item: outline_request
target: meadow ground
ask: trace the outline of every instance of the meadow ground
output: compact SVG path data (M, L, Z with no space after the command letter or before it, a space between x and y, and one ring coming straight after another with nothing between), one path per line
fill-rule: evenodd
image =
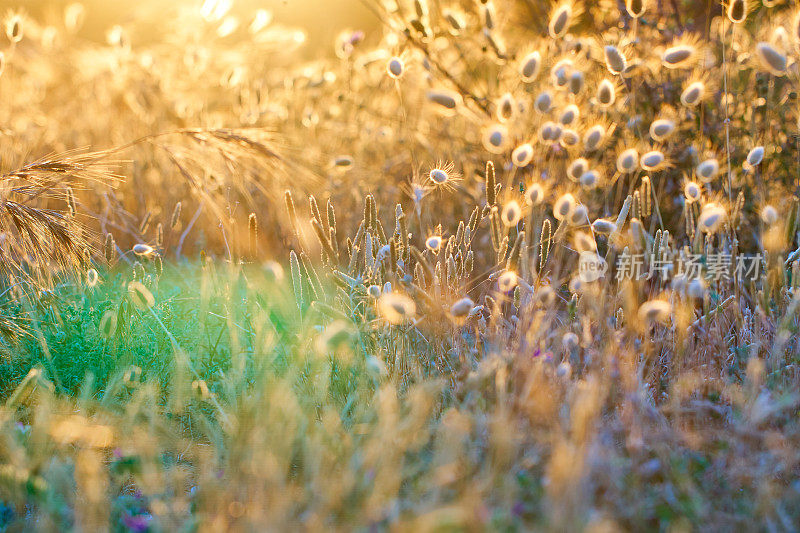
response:
M208 0L127 8L100 43L86 32L89 3L8 8L0 51L0 531L258 531L272 530L513 531L796 531L800 525L800 259L799 8L781 0L423 1L365 0L359 18L380 21L379 27L345 30L323 51L304 50L307 34L242 1Z

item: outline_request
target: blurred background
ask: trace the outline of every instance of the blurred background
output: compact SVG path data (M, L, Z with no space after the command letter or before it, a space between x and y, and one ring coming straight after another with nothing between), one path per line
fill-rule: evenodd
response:
M345 29L369 31L378 28L378 20L361 0L233 0L229 14L239 17L243 25L248 25L257 9L266 9L272 12L274 23L301 28L306 31L307 41L304 50L307 56L333 53L335 37ZM106 31L115 24L124 24L133 18L141 20L153 20L153 31L158 32L157 22L167 13L173 11L163 6L174 7L179 4L200 8L205 0L82 0L81 4L85 6L86 19L81 32L82 37L93 40L104 40ZM76 0L0 0L0 17L4 17L8 10L21 10L35 16L38 20L52 24L62 24L65 8Z

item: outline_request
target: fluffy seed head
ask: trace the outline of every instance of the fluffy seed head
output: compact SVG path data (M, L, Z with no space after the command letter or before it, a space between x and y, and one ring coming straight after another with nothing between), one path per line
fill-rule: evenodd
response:
M553 215L558 220L564 220L574 208L576 202L574 196L569 193L565 193L557 199L553 207Z
M696 169L696 174L701 181L708 183L714 179L718 175L720 167L718 161L712 158L704 161L699 164Z
M443 185L447 184L450 179L450 176L446 170L447 169L435 168L429 172L429 178L434 184L439 185Z
M549 112L552 106L552 97L549 92L546 91L539 94L534 102L534 106L537 111L541 113L545 113Z
M88 287L95 287L99 280L99 276L97 270L92 268L87 271L86 278L86 282Z
M378 309L382 318L392 325L400 325L413 319L416 313L416 305L414 301L406 295L393 292L382 294L378 301Z
M498 278L498 288L501 293L507 293L514 289L517 285L518 281L518 275L513 271L508 270L502 273Z
M575 130L571 129L564 129L561 135L560 142L563 146L568 147L577 145L580 141L580 136Z
M437 90L432 90L428 91L427 96L428 100L434 103L443 111L449 113L454 112L461 100L461 96L457 92L445 89L439 89Z
M747 164L753 167L759 165L763 161L764 153L764 146L757 146L750 150L747 156L746 160Z
M467 317L471 311L475 304L469 297L464 297L453 303L450 309L450 313L453 318L458 319L463 319Z
M667 323L672 312L672 306L668 301L659 299L650 300L642 304L639 309L638 314L639 319L644 322L649 323L659 322L660 323Z
M496 154L500 154L504 152L509 142L509 134L507 128L501 124L493 124L484 130L482 139L482 143L485 149L491 153Z
M650 135L656 142L662 142L668 138L675 131L676 125L672 120L666 119L659 119L652 122L650 128Z
M605 107L610 107L616 100L616 90L614 85L609 79L603 79L600 83L597 90L596 99L600 106Z
M709 203L704 206L698 219L698 228L703 232L710 234L714 234L725 221L727 216L726 210L718 204L714 203Z
M572 226L581 226L585 225L589 223L588 216L588 210L586 206L582 204L577 204L579 205L575 205L568 215L568 223Z
M547 121L541 126L539 134L542 141L551 142L558 141L561 135L562 131L562 127L558 124L551 121Z
M113 310L107 310L102 317L98 328L101 334L104 338L109 339L114 336L117 326L117 313Z
M605 139L606 133L606 129L600 124L593 126L585 133L583 140L584 146L587 151L594 151L598 149Z
M563 3L555 8L551 16L548 28L550 36L555 39L563 36L569 28L570 22L570 18L572 14L572 8L570 4L566 3Z
M704 280L701 278L694 278L689 281L686 287L686 294L690 297L696 299L702 299L706 292L706 286Z
M744 22L747 16L748 8L746 0L730 0L728 5L727 14L729 20L734 23L738 24Z
M597 233L602 234L608 235L616 231L617 227L615 223L609 220L600 218L595 220L592 224L593 231Z
M569 87L570 91L573 95L577 95L583 90L584 84L584 74L580 71L574 71L570 76L569 83Z
M390 59L387 64L387 72L389 76L395 79L401 78L404 73L405 69L405 65L402 59L395 56Z
M572 104L565 108L559 117L559 121L562 125L569 126L579 117L580 113L579 109L576 105Z
M575 182L580 181L581 176L588 171L589 167L589 162L584 158L580 158L573 160L567 169L567 174L570 179Z
M438 253L441 248L442 244L442 237L437 235L428 237L426 241L426 247L434 253Z
M701 81L696 81L689 84L683 91L680 98L682 104L687 107L694 107L701 101L705 93L705 84Z
M778 218L778 213L776 209L771 205L765 205L762 209L760 215L761 219L765 225L770 226L777 222Z
M580 183L582 187L586 189L590 189L594 188L598 186L600 180L600 176L597 170L589 170L581 175L580 179Z
M665 161L665 157L663 153L659 150L656 150L645 153L641 158L640 163L643 170L648 171L652 171L659 170L664 165Z
M574 249L578 252L593 251L597 251L597 245L595 239L588 233L579 231L575 233L573 240Z
M690 44L681 44L667 48L662 55L662 64L666 67L672 69L684 68L692 66L697 51L695 47Z
M146 256L150 255L155 251L152 247L146 244L139 243L139 244L134 245L133 250L134 254L138 256Z
M646 10L647 4L647 0L626 0L626 10L629 15L633 18L638 18L642 16Z
M513 227L519 222L522 212L521 208L518 202L514 200L511 200L504 205L501 215L501 220L506 227Z
M504 93L497 103L497 111L496 111L498 120L502 122L507 122L514 118L516 111L516 103L512 94L510 93Z
M524 57L519 64L519 74L522 81L526 83L531 83L536 80L540 72L542 63L542 58L539 51L533 51Z
M525 195L526 200L529 205L538 205L542 203L544 199L544 190L542 186L538 183L532 183L527 189Z
M620 153L616 161L617 170L621 173L629 173L634 172L639 164L639 156L638 152L635 148L625 149L622 153Z
M696 202L700 199L702 190L700 186L695 182L691 181L687 181L684 186L684 193L687 200L690 203Z
M776 76L781 76L786 72L787 64L787 57L768 43L764 42L759 42L756 47L756 53L762 65L767 71Z
M616 46L610 45L606 45L604 49L604 53L607 69L613 74L618 75L625 71L627 64L627 60L620 50Z
M533 148L530 143L526 143L519 146L513 151L512 156L512 161L515 166L520 167L524 167L528 165L531 161L533 157Z

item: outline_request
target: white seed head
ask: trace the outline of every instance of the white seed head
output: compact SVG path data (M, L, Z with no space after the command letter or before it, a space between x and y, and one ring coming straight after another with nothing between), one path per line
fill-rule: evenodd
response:
M684 68L692 66L693 61L695 57L696 51L695 47L689 44L680 44L666 49L662 55L662 64L666 67L672 69Z
M438 105L442 110L450 112L455 111L461 100L460 94L454 91L443 89L439 89L437 90L432 90L428 91L427 96L428 100Z
M701 81L696 81L689 84L683 91L680 98L683 105L687 107L694 107L701 101L705 93L705 84Z
M429 178L434 184L439 185L444 185L451 179L447 171L443 169L436 168L429 171Z
M579 346L579 339L577 335L573 332L566 332L562 337L562 346L567 350L573 350Z
M768 43L764 42L761 42L756 45L756 53L762 65L767 71L776 76L781 76L786 72L787 64L787 57Z
M538 183L532 183L527 189L525 193L526 202L531 206L540 204L543 202L545 193L544 192L544 188Z
M710 203L704 206L698 219L698 228L705 233L712 234L716 232L725 221L727 216L726 210L718 204Z
M150 246L146 244L139 243L139 244L134 245L133 250L134 254L138 256L147 256L153 253L154 249Z
M668 301L659 299L649 300L641 305L638 312L638 316L641 321L649 323L657 322L662 323L668 323L672 310L672 306Z
M553 207L553 215L558 221L566 219L568 215L573 211L576 202L573 195L569 193L565 193L557 199Z
M690 203L696 202L700 199L702 190L700 186L695 182L691 181L687 181L684 186L684 193L687 200Z
M567 126L571 125L579 116L580 114L579 108L576 105L572 104L565 108L559 117L559 121L562 125Z
M554 39L563 36L569 28L572 11L570 4L564 3L557 7L553 12L548 26L549 34Z
M133 281L128 284L128 292L132 302L139 310L146 310L152 307L155 303L154 297L148 288L138 281Z
M493 124L484 130L482 139L482 143L485 149L491 153L496 154L500 154L504 152L509 142L509 134L507 128L501 124Z
M434 253L438 253L441 248L443 240L441 236L436 235L426 238L426 247Z
M658 142L662 142L668 138L675 131L676 125L672 120L666 119L659 119L652 122L650 128L650 135L652 139Z
M530 83L536 80L540 72L542 64L542 58L539 51L533 51L524 57L521 61L519 67L519 72L521 80L526 83Z
M617 228L616 224L612 221L605 219L601 218L595 220L592 224L592 228L594 232L601 234L609 235L615 232Z
M99 276L97 270L92 268L87 271L86 278L86 282L88 287L95 287L99 280Z
M638 152L635 148L625 149L622 153L620 153L616 161L617 170L621 173L630 173L635 171L639 164L639 156Z
M618 48L612 45L606 45L604 49L604 53L607 69L613 74L618 75L625 71L627 64L626 58Z
M508 270L502 273L498 278L498 288L500 292L504 293L508 293L516 287L518 283L518 278L517 274L513 271Z
M552 106L552 97L549 92L545 91L538 95L535 101L534 106L537 111L541 113L545 113L549 112Z
M504 93L499 100L497 104L497 119L502 122L507 122L514 118L517 108L515 100L511 93Z
M598 149L605 139L606 133L606 129L601 125L595 125L586 132L583 139L584 146L587 151L594 151Z
M607 79L603 79L598 86L596 97L598 103L603 107L610 107L616 100L616 89L613 83Z
M760 164L763 160L765 151L763 146L757 146L750 150L747 156L746 161L749 166L754 167Z
M475 305L472 299L468 297L463 297L451 305L450 312L451 316L457 319L462 319L468 316Z
M561 134L560 141L561 144L566 147L571 147L577 145L580 141L580 136L575 130L571 129L564 129Z
M506 227L511 227L516 226L520 219L522 214L522 210L518 202L514 200L511 200L504 205L501 214L501 220Z
M770 226L777 222L778 218L778 213L775 207L771 205L765 205L762 209L760 215L761 219L765 225Z
M569 87L570 91L573 95L577 95L581 93L584 87L584 81L585 81L583 72L579 71L574 71L570 76L569 83Z
M512 161L515 166L520 167L524 167L528 165L531 161L534 154L532 145L528 142L517 147L512 153Z
M583 188L588 189L592 189L598 186L600 181L600 176L598 171L594 170L589 170L581 175L580 179L580 183Z
M578 253L589 251L597 251L597 245L595 240L589 233L578 231L580 232L576 232L573 238L573 244L575 249Z
M580 158L573 160L567 169L567 174L570 179L575 182L578 182L583 174L588 171L589 167L589 162L584 158Z
M626 0L626 10L631 18L637 18L641 17L644 13L646 9L648 0Z
M416 304L412 299L403 294L394 292L382 294L378 301L378 309L382 318L392 325L399 325L404 323L413 319L416 313Z
M568 215L568 223L572 226L581 226L589 224L588 214L588 210L586 206L582 204L576 204L573 208Z
M387 72L389 76L395 79L401 78L404 73L405 69L405 65L402 59L398 57L392 57L387 64Z
M706 292L706 286L704 280L701 278L696 278L689 280L689 281L686 287L686 294L690 297L696 299L702 299Z
M728 5L727 14L730 21L737 24L744 22L746 18L748 10L746 0L730 0Z
M551 121L547 121L541 126L539 134L542 141L549 142L554 142L558 141L560 137L563 130L561 125Z
M720 167L718 161L712 158L704 161L699 164L696 169L696 174L700 180L706 183L710 182L718 175Z
M652 171L659 170L665 162L665 157L663 153L659 150L655 150L646 153L641 157L640 162L642 169L646 171Z

